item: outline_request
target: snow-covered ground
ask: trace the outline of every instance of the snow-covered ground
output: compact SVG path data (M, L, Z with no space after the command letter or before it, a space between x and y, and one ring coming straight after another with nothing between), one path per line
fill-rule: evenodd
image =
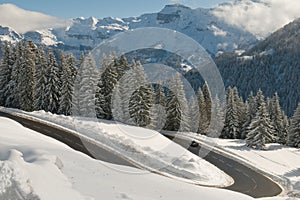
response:
M204 136L189 133L190 136L197 138L201 141L205 141L205 143L214 146L216 150L236 158L251 167L259 169L272 178L276 179L280 184L284 186L286 190L285 193L290 196L295 196L300 197L300 150L298 149L285 146L277 144L268 144L266 151L251 149L245 145L245 141L241 140L228 140L213 138L208 138Z
M226 198L232 200L247 200L253 199L244 195L221 189L208 188L186 183L137 169L124 166L119 166L95 160L79 152L73 150L67 146L53 139L26 128L16 122L6 118L0 117L0 125L1 129L0 136L0 199L5 200L9 199L20 200L26 199L31 200L39 199L46 200L86 199L90 200L95 199L110 199L145 200L170 199L174 200L191 199L202 199L219 200Z
M45 200L52 199L129 199L199 199L199 198L215 200L224 198L232 200L244 200L253 198L241 194L221 189L209 188L187 183L177 179L168 178L157 174L150 173L146 171L124 166L115 165L95 160L79 152L75 151L67 146L53 139L26 128L16 122L6 118L0 117L0 127L1 127L0 138L0 199L10 199L19 200L28 199L32 200L39 199ZM257 164L257 157L261 157L262 161L261 169L272 171L279 175L280 170L290 169L290 180L297 180L298 171L292 172L297 165L300 166L297 160L299 160L299 151L287 148L281 152L277 145L269 145L272 149L269 153L265 152L253 151L244 147L242 141L212 139L211 141L217 143L220 151L233 153L233 155L252 164ZM44 118L45 122L57 118L56 122L60 124L68 122L65 118L69 117L58 116L48 113L38 112L26 114L16 110L9 110L5 109L6 112L14 112L24 116L35 115ZM143 143L142 148L151 144L151 148L158 150L163 141L156 140L149 142L152 140ZM291 198L279 197L272 198L263 198L263 200L288 200ZM103 121L101 124L102 129L113 126L112 123ZM280 161L284 161L286 167L276 168ZM85 121L75 121L79 129ZM204 173L213 173L208 176L216 175L215 171L209 170ZM267 159L259 153L268 153ZM281 153L286 153L280 158L285 160L277 160ZM74 125L74 121L67 126L70 128ZM297 157L289 157L293 153ZM135 130L139 128L134 127L130 127ZM268 167L266 159L270 162ZM203 139L207 142L207 138L198 138ZM243 154L247 151L250 155ZM118 132L118 130L109 129ZM87 124L91 125L91 121ZM294 159L293 162L289 159Z
M29 113L18 110L1 108L0 110L8 112L13 112L14 114L30 117L35 120L42 120L47 123L58 125L65 129L72 130L75 134L79 134L89 138L98 143L102 146L111 151L123 156L128 160L150 171L154 171L160 174L190 183L208 186L227 186L233 184L233 179L218 168L199 157L191 153L187 150L169 140L157 132L152 130L116 123L109 121L85 118L77 118L60 115L56 115L42 111L33 112ZM89 151L89 145L87 144L85 146Z

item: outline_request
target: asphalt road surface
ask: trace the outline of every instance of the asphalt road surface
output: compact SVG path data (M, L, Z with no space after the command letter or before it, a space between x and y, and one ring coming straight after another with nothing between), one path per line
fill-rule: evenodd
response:
M255 198L276 196L282 192L281 188L274 182L263 175L247 167L232 159L226 157L215 152L210 151L204 159L218 167L234 179L234 184L224 189L226 189L246 194ZM18 122L23 125L23 126L58 140L66 144L72 148L85 154L93 158L111 163L135 167L137 167L125 159L111 152L106 150L99 146L90 142L84 138L75 135L67 131L61 130L42 123L33 121L16 116L1 112L0 111L0 116L9 118ZM184 139L175 138L167 136L168 138L185 147L191 142ZM201 147L189 147L188 150L197 155ZM88 144L88 150L86 147Z
M263 175L236 161L230 158L224 156L212 151L208 151L210 152L203 158L213 164L226 173L231 176L235 180L234 184L230 186L225 188L226 189L239 192L246 194L255 198L268 197L276 196L282 192L282 189L274 182L268 178ZM190 141L176 137L176 138L171 137L167 136L168 138L182 146L186 148L187 144L192 142ZM195 147L190 147L187 149L198 156L201 146Z

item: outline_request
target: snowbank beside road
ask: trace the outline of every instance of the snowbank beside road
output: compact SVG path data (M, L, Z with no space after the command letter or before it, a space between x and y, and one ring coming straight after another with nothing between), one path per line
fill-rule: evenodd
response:
M170 177L194 184L209 186L217 186L222 187L230 185L233 183L233 179L216 167L203 159L191 153L187 150L169 140L156 131L103 120L84 118L76 118L53 114L42 111L33 112L29 113L13 109L3 109L1 110L28 117L30 116L36 118L33 120L43 120L47 123L51 122L60 125L87 137L91 138L108 148L112 151L124 156L134 163L136 163L146 169ZM85 148L89 149L88 143Z
M144 200L149 200L166 199L164 200L200 199L223 200L225 196L229 200L251 200L252 198L241 194L221 189L208 188L185 183L177 180L172 179L133 168L122 166L118 166L91 159L87 156L79 152L73 150L67 146L53 139L23 127L19 124L7 118L0 117L0 125L1 129L0 136L0 199L9 199L22 200L26 199L35 200L51 200L55 199L59 200L72 199L98 200L103 199L115 200L119 199Z

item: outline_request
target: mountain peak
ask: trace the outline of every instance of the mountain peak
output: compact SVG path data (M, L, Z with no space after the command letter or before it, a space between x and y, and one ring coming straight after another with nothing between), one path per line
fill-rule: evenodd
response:
M166 14L178 12L178 11L189 10L193 10L189 7L185 6L181 4L169 4L171 5L167 5L159 12L162 13Z

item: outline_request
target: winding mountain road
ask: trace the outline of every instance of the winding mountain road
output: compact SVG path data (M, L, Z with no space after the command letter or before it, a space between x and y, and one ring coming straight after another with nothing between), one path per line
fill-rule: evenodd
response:
M213 151L210 151L204 159L218 167L234 179L234 184L224 189L226 189L243 193L255 198L276 196L282 192L282 189L274 182L265 176L230 158L224 156ZM137 166L118 155L105 149L100 146L89 141L70 132L53 127L46 124L34 121L21 117L5 113L0 111L0 117L6 117L16 121L23 125L23 126L58 140L66 144L72 148L85 154L95 159L117 164L135 167ZM176 138L165 135L174 142L185 147L192 141L176 137ZM193 147L189 146L188 150L197 155L201 147ZM88 144L89 149L85 148L86 144Z
M239 192L246 194L255 198L268 197L276 196L282 192L282 189L276 183L265 176L246 166L234 160L223 155L217 153L212 150L203 158L213 164L226 173L231 176L234 180L234 184L230 186L225 188L226 189ZM181 138L176 137L176 138L164 135L181 146L186 147L188 143L192 143L189 140ZM208 150L204 150L204 147L199 146L197 147L191 147L191 146L187 149L191 152L199 156L200 149L208 152Z

